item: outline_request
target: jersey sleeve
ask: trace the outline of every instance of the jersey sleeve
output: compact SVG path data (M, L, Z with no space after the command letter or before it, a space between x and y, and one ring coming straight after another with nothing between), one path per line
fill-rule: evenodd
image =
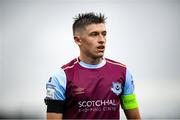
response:
M135 93L134 92L135 87L134 84L133 77L130 71L128 70L130 69L126 69L126 77L123 90L123 95L127 95Z
M124 110L134 109L138 107L137 101L136 98L136 94L135 96L134 91L135 87L133 77L131 73L127 68L126 70L126 77L124 85L123 92L121 96L121 105Z
M46 93L45 102L47 106L47 112L51 112L62 113L64 108L63 107L65 102L66 96L65 97L66 87L66 77L65 73L63 69L59 69L57 70L53 73L49 79L46 84Z

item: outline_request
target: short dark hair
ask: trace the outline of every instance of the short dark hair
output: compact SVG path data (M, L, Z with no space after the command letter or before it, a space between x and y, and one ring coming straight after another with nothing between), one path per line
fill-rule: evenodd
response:
M84 28L88 25L93 24L105 23L106 22L105 20L107 19L104 14L101 13L97 14L96 12L96 14L93 12L89 12L91 13L84 13L78 14L78 15L74 17L74 22L72 28L73 26L73 35L75 35L76 31L78 31L80 29Z

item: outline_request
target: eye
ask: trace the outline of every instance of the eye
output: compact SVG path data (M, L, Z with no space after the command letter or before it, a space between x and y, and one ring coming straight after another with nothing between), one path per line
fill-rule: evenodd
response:
M95 37L99 35L99 33L97 32L93 32L89 34L91 35L89 36Z
M105 37L107 34L107 32L105 31L101 33L103 34L102 35Z

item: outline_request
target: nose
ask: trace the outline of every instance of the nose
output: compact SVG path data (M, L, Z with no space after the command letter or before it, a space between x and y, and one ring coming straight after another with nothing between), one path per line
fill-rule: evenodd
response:
M98 38L98 43L103 44L104 44L106 40L105 36L104 36L100 34Z

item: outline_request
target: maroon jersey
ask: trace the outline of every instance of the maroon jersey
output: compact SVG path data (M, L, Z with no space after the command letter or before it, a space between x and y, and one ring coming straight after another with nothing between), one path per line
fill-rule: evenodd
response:
M125 65L122 64L108 59L103 59L104 63L100 66L93 67L93 65L89 65L89 67L84 63L80 64L81 61L77 60L79 59L75 59L70 62L62 67L62 68L65 73L66 78L65 99L64 98L65 103L63 115L64 120L65 119L75 119L73 118L82 119L119 119L120 117L120 113L119 109L121 101L120 100L120 95L122 94L125 81L126 77L126 69Z

